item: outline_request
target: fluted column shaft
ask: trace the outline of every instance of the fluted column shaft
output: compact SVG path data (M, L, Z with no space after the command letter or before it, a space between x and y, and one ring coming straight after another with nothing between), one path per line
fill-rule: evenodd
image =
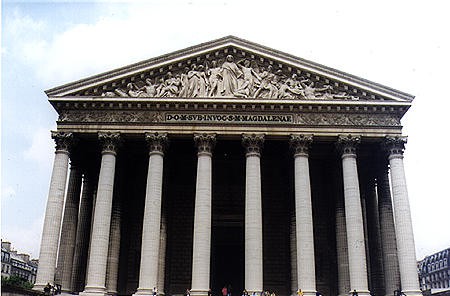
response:
M400 273L398 264L397 249L397 244L395 234L395 227L393 213L387 163L384 166L378 170L377 187L379 215L381 239L382 247L385 285L386 295L393 295L394 291L400 289Z
M298 288L306 295L310 295L314 296L316 292L315 265L313 224L309 167L308 153L309 147L312 142L312 136L294 135L291 138L291 146L294 151L294 163L295 195L296 224L297 258L297 274Z
M370 257L371 291L376 295L386 295L385 286L382 250L378 206L375 184L375 178L372 173L376 173L373 170L373 166L371 166L371 175L368 180L365 181L365 193L366 209L369 249Z
M90 234L94 194L94 183L87 174L84 174L83 183L83 189L80 202L78 220L76 238L72 271L72 288L73 292L79 292L84 290L85 277L89 245Z
M72 269L76 235L76 230L78 218L78 212L80 197L82 180L82 176L80 168L72 162L70 170L69 180L65 205L62 227L59 253L58 258L58 267L60 275L60 283L63 292L72 292Z
M55 268L57 259L58 245L60 232L66 182L68 169L69 153L69 148L72 143L73 135L69 133L52 132L52 137L56 143L56 148L52 173L47 203L41 242L39 260L39 268L37 272L36 282L33 289L42 291L46 284L54 282Z
M164 149L167 142L167 134L148 133L145 135L149 148L149 157L146 192L142 234L141 257L139 282L138 291L134 294L143 295L152 295L154 288L157 288L159 252L159 243L161 216L163 165Z
M336 202L335 214L336 216L336 242L338 279L338 295L341 296L347 295L350 290L350 280L349 269L348 254L347 235L346 231L345 210L343 198L342 196L338 196Z
M291 279L291 295L295 296L296 295L297 295L298 284L297 273L297 248L296 243L297 245L296 234L296 224L295 213L293 213L292 215L291 213L290 226L290 259L291 275L290 273Z
M210 286L210 265L211 231L212 201L212 151L215 141L215 135L207 134L195 134L194 139L198 148L197 178L196 189L194 221L193 252L192 275L192 282L191 295L208 295L208 291Z
M118 276L119 262L120 252L121 230L120 223L121 225L121 206L118 196L113 201L113 206L112 211L110 233L110 237L108 253L108 261L106 279L106 286L108 295L117 295L117 286Z
M95 204L92 231L87 274L87 281L85 289L80 295L106 295L106 290L105 284L110 233L110 228L113 194L117 146L119 141L119 134L107 133L99 133L99 138L103 144L102 154L96 201Z
M343 176L346 226L349 264L350 286L351 291L356 290L359 295L369 295L368 287L366 257L365 245L364 228L359 186L357 165L356 158L356 146L361 141L359 137L346 136L348 137L340 137L338 143L341 152Z
M158 269L158 274L157 287L159 287L158 294L161 295L165 295L165 274L166 254L167 230L166 217L164 213L164 211L161 218L160 244L159 256Z
M409 201L404 170L403 157L404 146L406 138L387 138L385 143L389 154L389 162L391 175L394 210L396 236L401 283L402 291L407 295L421 295L417 272L417 266L414 240Z
M250 295L254 292L261 293L263 289L263 247L262 224L262 208L260 154L261 147L264 140L264 135L243 135L243 144L246 149L246 178L245 201L245 288Z

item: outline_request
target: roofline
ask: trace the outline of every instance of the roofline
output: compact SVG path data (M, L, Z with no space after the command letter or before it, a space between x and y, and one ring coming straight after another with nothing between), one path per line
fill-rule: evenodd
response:
M231 35L211 41L192 46L166 54L119 68L62 85L45 91L47 96L61 96L80 88L110 79L115 79L146 70L146 69L179 59L200 54L204 52L232 45L239 47L243 49L253 51L258 54L264 55L269 58L275 58L293 66L301 67L306 69L319 75L325 75L356 87L365 88L373 92L378 92L381 96L393 97L410 102L414 99L413 95L403 92L375 82L322 65L302 58L249 41Z

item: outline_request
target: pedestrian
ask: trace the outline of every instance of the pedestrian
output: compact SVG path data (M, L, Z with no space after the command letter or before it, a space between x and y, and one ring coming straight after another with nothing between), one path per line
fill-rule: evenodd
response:
M228 296L228 290L226 286L225 285L222 289L222 296Z

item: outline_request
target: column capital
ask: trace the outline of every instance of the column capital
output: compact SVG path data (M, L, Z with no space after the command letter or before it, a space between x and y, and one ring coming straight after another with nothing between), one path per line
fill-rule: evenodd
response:
M242 145L245 147L246 151L246 156L257 155L255 156L260 156L260 155L264 141L265 135L263 134L242 134Z
M197 133L195 134L194 135L194 141L198 149L198 154L207 153L207 154L211 154L216 142L216 134L209 134L205 133L201 134Z
M307 157L309 153L309 149L312 143L313 139L313 135L295 134L291 134L290 139L290 146L293 152L294 156L294 157L299 156L305 156Z
M338 136L338 140L336 144L336 146L341 154L342 157L347 156L356 156L356 152L357 148L361 141L361 136L355 136L350 134L348 135L340 135Z
M404 153L405 145L407 142L407 137L403 136L386 136L382 144L383 148L383 150L387 152L388 158L402 158Z
M168 140L167 133L160 133L156 132L152 133L151 132L147 132L146 134L145 132L145 139L147 142L149 149L149 153L154 153L154 152L163 154L167 146L168 142Z
M74 143L74 138L73 133L55 131L51 131L51 136L53 140L54 140L56 145L55 147L56 151L69 152L71 148Z
M117 152L118 147L121 142L121 140L120 133L116 132L117 133L109 132L98 132L98 137L102 145L102 154L107 153L111 153L115 155Z

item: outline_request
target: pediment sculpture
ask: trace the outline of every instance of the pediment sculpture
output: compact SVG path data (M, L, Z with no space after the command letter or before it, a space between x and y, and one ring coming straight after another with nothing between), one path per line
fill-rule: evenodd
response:
M135 79L122 86L106 90L101 95L107 97L123 97L142 98L163 97L208 98L212 97L229 98L289 99L317 100L359 100L358 96L353 95L341 88L335 88L332 82L318 79L314 80L312 76L305 72L295 70L275 69L272 65L265 63L259 63L258 59L244 58L237 60L233 55L229 54L224 58L212 59L201 62L195 62L175 72L169 71L144 78Z

